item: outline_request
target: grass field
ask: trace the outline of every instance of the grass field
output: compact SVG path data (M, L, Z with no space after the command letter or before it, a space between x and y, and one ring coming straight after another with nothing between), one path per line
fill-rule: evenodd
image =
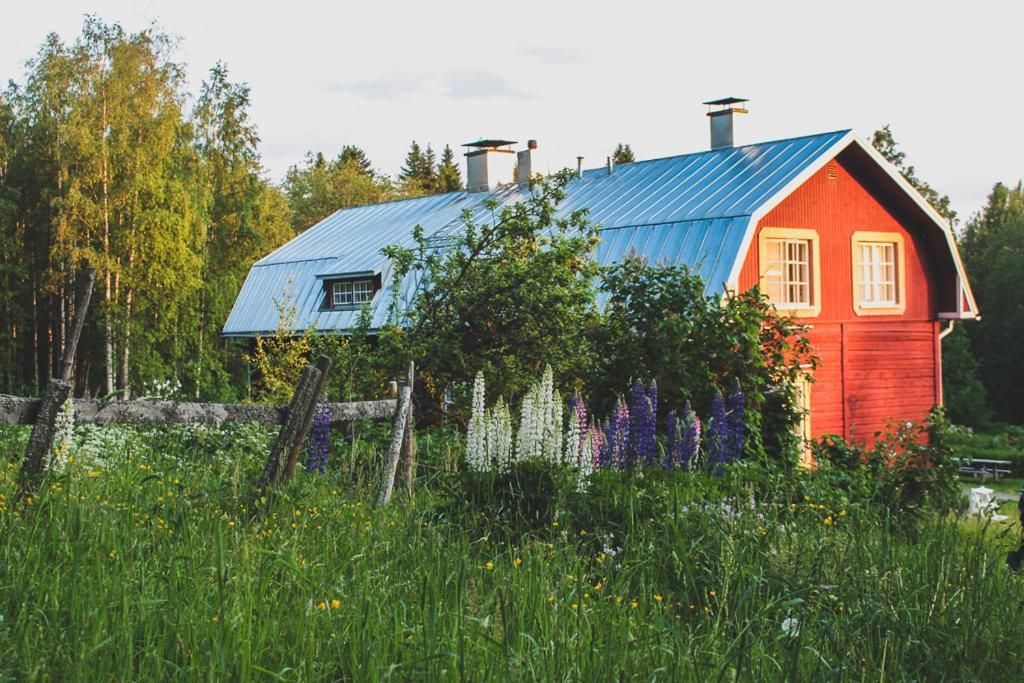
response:
M332 454L332 467L325 476L301 474L255 523L249 492L270 437L254 430L186 435L180 431L142 435L90 433L95 443L59 472L51 472L37 496L18 502L14 474L25 431L6 430L0 441L0 680L557 680L1019 680L1024 674L1024 581L1006 571L1002 558L1018 537L1016 529L931 517L908 529L873 511L780 494L749 506L742 481L679 475L645 503L643 481L634 482L615 505L661 511L616 533L577 527L568 515L523 536L492 532L484 520L460 517L444 504L445 474L459 453L458 443L442 437L420 440L425 475L414 499L401 495L384 511L371 505L380 439L359 441Z

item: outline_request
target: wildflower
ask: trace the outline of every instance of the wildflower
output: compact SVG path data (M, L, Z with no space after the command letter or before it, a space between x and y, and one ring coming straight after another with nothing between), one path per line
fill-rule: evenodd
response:
M663 599L663 596L659 594L654 594L653 598L656 602L661 603Z
M522 562L523 561L519 558L515 558L513 561L514 566L518 568L519 567L521 566Z
M708 465L714 467L714 474L720 477L723 473L723 467L727 457L727 430L726 411L724 399L720 391L716 390L712 403L712 414L707 436L707 443Z
M340 600L335 598L330 601L330 605L332 609L336 609L340 608L341 604Z
M470 469L478 471L486 471L491 468L487 458L485 412L485 383L483 373L478 371L475 378L473 390L471 417L467 428L466 457L466 463Z
M317 406L313 414L311 431L308 438L305 467L307 472L323 473L326 468L330 445L332 410L329 403L321 401Z
M747 430L746 421L745 397L737 382L737 387L728 397L726 407L728 411L726 429L726 461L735 461L740 459L744 448Z
M489 571L493 571L494 567L494 565L492 561L487 561L485 565L484 566L485 570Z
M622 597L620 596L616 596L615 600L615 604L617 605L621 605L623 601Z
M675 460L680 469L687 470L693 468L696 464L699 451L701 436L701 421L687 400L679 426L680 435L678 451L675 456Z
M638 604L637 601L633 600L632 602L631 600L630 606L632 609L636 609L638 608Z
M831 516L826 516L823 521L823 522L826 526L830 526L834 524L833 519Z
M799 636L800 626L798 619L792 617L788 617L781 623L781 629L784 635L791 637Z
M547 599L547 601L550 605L551 604L555 602L555 596L553 595L549 595Z
M327 604L322 601L317 605L317 609L322 610L326 610L327 608Z
M716 597L717 595L716 591L712 590L713 591L709 591L709 596L712 597Z

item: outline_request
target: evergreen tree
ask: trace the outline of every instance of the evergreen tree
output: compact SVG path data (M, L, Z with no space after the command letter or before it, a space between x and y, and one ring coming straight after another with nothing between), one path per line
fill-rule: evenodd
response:
M346 145L333 162L326 164L323 153L307 153L304 164L289 168L282 189L287 198L291 213L292 227L296 233L302 232L339 209L379 202L390 199L393 193L390 182L373 171L369 161L364 152L356 146Z
M375 175L370 161L362 149L354 145L344 145L337 159L337 163L342 166L349 165L361 174L371 178Z
M463 190L463 186L459 167L454 158L454 154L449 145L445 145L437 170L435 191L439 193L444 193Z
M399 178L404 196L413 197L432 193L435 188L435 155L429 144L424 152L415 140L411 144L404 164L399 174Z
M633 163L635 160L633 152L629 144L618 143L613 153L612 158L615 164Z

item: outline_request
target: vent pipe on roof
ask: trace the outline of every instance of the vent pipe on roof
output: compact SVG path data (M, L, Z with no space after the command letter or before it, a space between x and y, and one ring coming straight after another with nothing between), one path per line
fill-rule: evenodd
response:
M495 189L500 183L512 181L512 167L515 161L515 153L510 147L515 141L492 139L484 139L468 143L462 145L471 149L465 153L467 160L467 192L485 192Z
M614 162L612 157L609 155L606 159L606 165L608 174L611 175L614 169Z
M582 167L584 156L577 156L577 176L582 178L583 172Z
M710 119L711 149L715 149L734 146L733 125L733 115L749 113L743 104L750 101L742 98L729 97L720 99L703 102L709 108L707 115Z
M530 179L532 175L532 153L537 147L537 141L532 139L527 142L527 149L518 152L517 157L516 178L517 184L520 189L527 189L530 183Z

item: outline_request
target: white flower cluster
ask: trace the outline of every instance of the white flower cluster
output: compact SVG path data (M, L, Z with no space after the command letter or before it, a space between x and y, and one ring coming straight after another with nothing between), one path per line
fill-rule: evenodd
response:
M511 460L513 439L510 413L503 399L500 399L493 409L485 410L485 384L483 374L478 372L474 381L472 412L467 432L466 460L469 468L477 471L506 470Z
M501 398L492 409L485 409L485 385L482 373L478 373L474 382L471 418L468 425L466 448L466 463L471 470L505 472L513 462L537 459L578 469L581 487L593 470L592 458L586 455L593 453L593 435L588 431L582 434L576 413L571 411L568 427L564 428L564 411L560 394L554 387L552 368L548 366L539 382L523 397L518 431L514 439L509 408Z
M74 411L72 399L69 397L62 405L55 421L55 432L51 450L51 466L57 468L63 468L67 463L70 455L74 433Z
M553 370L547 366L540 382L535 385L524 398L522 403L520 425L516 447L516 460L521 461L535 458L563 464L562 437L563 411L560 394L553 389Z

